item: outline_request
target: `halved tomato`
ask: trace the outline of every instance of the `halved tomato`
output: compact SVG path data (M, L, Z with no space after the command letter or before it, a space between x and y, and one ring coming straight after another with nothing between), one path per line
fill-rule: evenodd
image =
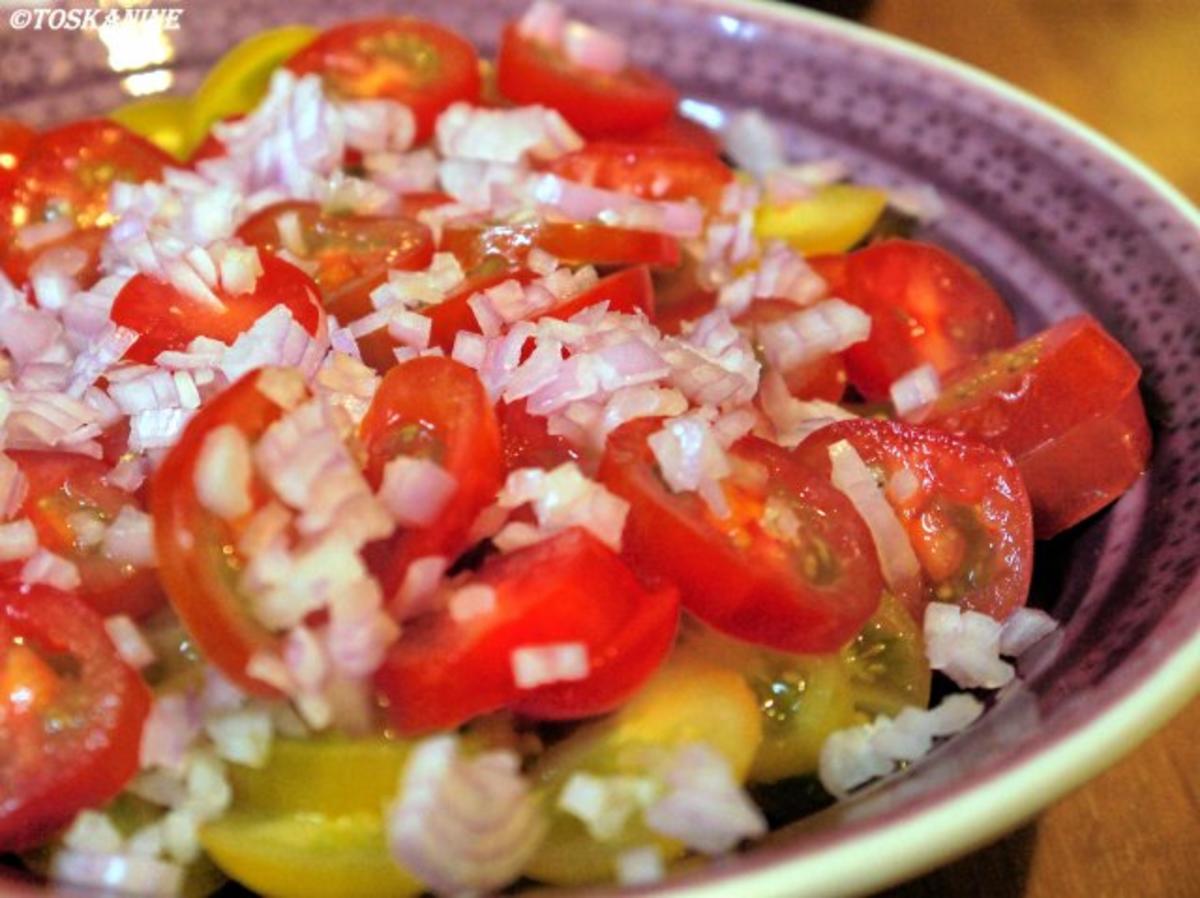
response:
M547 170L566 179L602 189L617 191L650 200L683 200L694 198L711 207L718 205L725 185L733 180L733 171L712 154L700 149L678 146L597 141L555 159L546 166Z
M280 639L255 619L249 611L248 600L238 586L243 561L236 552L237 533L233 525L203 508L196 496L195 483L198 461L209 434L221 426L234 425L254 444L282 414L284 410L257 387L261 375L274 369L261 369L248 374L206 404L188 424L176 445L170 450L153 477L150 500L161 579L170 602L206 658L243 689L255 695L276 696L276 689L247 674L247 665L258 651L278 652ZM267 485L255 477L251 492L256 498L269 495Z
M632 503L624 534L623 556L646 581L677 584L686 608L726 634L785 651L832 651L854 636L878 606L883 584L869 531L846 498L821 475L797 463L778 447L750 436L729 450L734 472L721 484L731 510L728 518L719 518L695 492L671 493L663 481L647 439L663 425L659 418L629 421L610 436L599 477L610 490Z
M846 389L847 379L845 362L841 353L834 353L780 372L791 394L799 399L820 399L835 403L841 401ZM759 350L756 332L757 325L773 322L799 311L800 307L788 300L772 299L760 299L752 302L749 308L734 321L737 325L748 332L751 339Z
M497 63L499 88L503 95L521 105L540 104L556 110L581 134L588 138L598 138L638 131L664 124L673 116L678 96L669 84L648 71L630 65L614 75L584 68L570 61L560 49L522 36L515 23L510 23L503 32Z
M1002 620L1026 601L1032 568L1032 522L1029 498L1015 464L1004 451L934 429L875 419L841 421L815 431L793 451L796 459L827 477L832 468L828 447L845 439L885 487L887 497L905 528L924 574L921 588L900 596L916 620L923 620L924 607L929 601L951 602Z
M327 89L333 96L354 99L384 98L394 100L409 107L415 116L418 142L428 139L438 115L455 101L478 102L481 84L477 56L472 44L450 30L431 22L408 17L388 17L347 23L330 28L289 59L287 67L298 74L317 73L323 77Z
M34 143L36 132L17 121L0 117L0 195L6 193L10 188L18 164L24 157Z
M389 715L400 733L415 734L453 727L483 713L507 707L537 719L575 719L604 713L620 705L660 665L673 643L679 615L678 595L672 587L647 592L617 555L584 530L570 529L541 543L489 560L471 582L493 589L494 607L466 620L455 620L447 611L421 618L409 625L376 674L375 683L386 698ZM579 644L586 651L587 671L578 679L522 688L515 678L513 654L519 649L566 645Z
M81 809L100 806L115 796L137 771L142 725L150 709L151 693L135 671L122 662L104 630L102 618L76 597L44 587L20 588L0 584L0 853L34 848L70 822Z
M695 121L676 115L661 124L649 128L622 134L620 138L622 142L631 144L670 147L685 147L717 156L722 152L722 144L717 133Z
M79 570L81 582L78 596L101 615L127 614L136 617L145 616L162 605L164 599L155 571L114 561L105 556L102 546L83 540L77 530L82 516L103 526L110 524L126 506L140 511L140 503L137 498L108 484L105 480L111 466L100 460L69 452L8 450L8 454L25 475L30 491L17 515L29 518L37 531L39 544L73 562Z
M456 480L456 489L437 519L427 527L402 530L389 540L368 547L367 555L388 596L395 594L411 561L424 556L443 556L453 560L467 548L467 533L480 511L493 500L503 481L503 460L499 427L493 406L475 372L457 362L438 356L425 356L397 365L384 377L358 431L366 452L366 477L375 489L382 483L386 465L400 454L430 460L445 469Z
M832 261L817 257L809 261L830 286L831 293L860 307L872 317L870 337L847 350L846 359L850 381L868 400L886 399L891 382L912 369L929 362L941 375L990 351L1010 346L1016 340L1015 321L1001 298L979 274L939 247L903 240L887 240Z
M218 291L219 304L206 301L144 274L136 275L127 282L115 299L110 315L113 321L139 333L138 339L125 355L127 359L151 364L161 352L184 350L195 337L204 336L229 344L275 306L283 303L291 312L294 318L310 335L317 335L324 324L320 295L313 280L297 267L271 254L259 251L262 272L251 292L233 295Z
M1007 351L991 353L953 372L946 380L938 398L923 416L923 423L962 434L1008 452L1016 460L1033 505L1037 538L1046 539L1089 516L1119 497L1147 467L1152 441L1138 387L1140 370L1133 357L1092 318L1079 315L1059 323Z
M527 467L536 467L550 470L565 462L580 460L580 454L565 437L550 435L546 417L529 413L525 399L512 403L502 402L497 405L497 412L500 425L505 465L509 471Z
M666 234L587 223L552 222L537 220L519 224L450 224L443 231L440 249L454 255L466 271L473 270L491 258L500 258L515 266L523 265L530 249L536 246L566 264L593 264L599 266L624 266L642 264L672 268L680 263L681 253L678 240Z
M77 229L106 228L113 223L108 207L109 188L116 180L137 183L160 178L164 168L174 163L171 157L154 145L112 121L96 119L76 122L39 134L13 172L8 188L0 191L0 265L16 285L26 282L30 265L46 246L26 246L20 238L22 229L66 219Z

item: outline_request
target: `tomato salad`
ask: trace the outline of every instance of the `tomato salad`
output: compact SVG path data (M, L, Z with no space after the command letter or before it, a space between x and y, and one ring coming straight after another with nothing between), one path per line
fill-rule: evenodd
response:
M51 879L148 895L206 894L230 877L253 891L285 898L483 893L523 879L554 885L655 882L685 857L727 854L768 830L761 797L797 784L828 802L909 764L983 713L980 693L1013 680L1013 659L1056 627L1046 614L1026 607L1035 545L1114 502L1145 470L1151 445L1134 360L1089 316L1073 317L1020 340L1004 299L962 259L912 236L936 210L931 194L852 183L836 161L788 162L770 123L754 110L730 116L718 133L681 118L676 90L629 58L624 42L541 0L504 29L495 61L440 24L402 17L264 32L228 53L193 96L37 132L6 121L0 137L0 848Z

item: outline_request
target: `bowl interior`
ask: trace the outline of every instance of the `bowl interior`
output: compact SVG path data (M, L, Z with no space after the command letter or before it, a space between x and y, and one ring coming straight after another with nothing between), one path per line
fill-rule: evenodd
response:
M713 0L644 0L637 4L580 0L567 4L587 18L628 38L635 59L667 76L688 97L686 112L714 124L738 107L757 106L783 126L793 159L844 159L858 178L891 186L930 184L940 192L948 211L924 236L959 253L981 269L1013 305L1023 332L1078 311L1092 313L1132 352L1144 369L1143 390L1157 439L1151 472L1114 507L1070 533L1038 547L1032 603L1066 622L1061 631L1023 660L1020 687L1006 691L980 725L937 750L906 776L882 782L847 804L778 831L763 846L650 892L686 887L735 896L757 875L786 865L790 879L756 879L763 894L818 894L828 849L919 824L926 812L1019 769L1102 719L1185 649L1196 655L1200 602L1200 253L1196 214L1161 184L1083 129L977 73L857 28L784 8ZM117 68L139 55L120 42L70 32L0 33L0 109L34 123L49 123L96 113L128 99ZM296 21L320 23L396 9L395 3L347 0L335 5L315 0L213 0L186 6L180 31L167 33L172 57L139 64L169 70L174 91L194 88L208 64L235 41L270 25ZM524 0L408 0L403 11L444 21L490 51L504 22L526 5ZM999 833L985 821L965 821L962 833L926 856L890 869L842 869L841 891L878 885ZM1152 700L1177 706L1195 686L1195 661ZM1090 763L1115 758L1123 747L1111 728L1085 749ZM1047 798L1028 795L1028 814Z

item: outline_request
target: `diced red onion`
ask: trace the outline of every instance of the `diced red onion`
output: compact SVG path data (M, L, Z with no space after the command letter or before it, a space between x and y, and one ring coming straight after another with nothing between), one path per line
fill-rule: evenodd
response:
M1011 613L1002 626L999 641L1000 654L1010 657L1019 657L1059 627L1057 622L1045 612L1035 608L1021 607Z
M75 358L72 368L72 377L66 392L70 395L77 398L83 395L109 367L121 359L138 338L138 333L128 328L114 325L100 334L96 342L88 344L82 352Z
M522 468L510 473L497 499L501 507L514 509L526 503L531 503L543 536L576 526L586 529L615 551L620 551L622 534L630 503L583 475L575 462L567 462L548 472L538 468Z
M406 569L404 579L391 606L399 621L403 621L435 609L438 588L449 565L449 559L442 556L425 556L413 560Z
M177 863L131 854L93 854L64 848L56 851L50 863L49 876L54 881L83 887L110 890L124 894L157 898L174 898L181 893L184 877L184 868Z
M769 362L781 371L812 362L824 356L839 352L868 338L871 327L871 318L856 307L837 299L830 299L791 314L784 318L756 325L756 335Z
M490 614L496 609L496 595L494 589L483 584L474 584L465 586L455 591L450 597L447 604L450 616L456 622L464 622Z
M121 564L125 564L138 568L152 568L158 566L153 534L153 520L149 515L129 505L125 505L106 529L103 540L103 551L107 557Z
M33 525L28 519L23 518L16 521L0 524L0 563L4 563L28 559L38 551L38 540L37 533Z
M708 422L695 415L688 415L667 420L661 429L649 437L647 441L667 485L673 492L698 491L714 513L721 518L728 516L728 507L719 482L731 473L729 460L713 433Z
M250 489L253 476L253 464L250 446L246 437L236 425L226 424L213 429L206 436L197 459L193 484L199 505L222 519L231 520L249 513L253 506Z
M146 410L135 414L130 418L130 448L137 452L149 449L170 447L176 442L190 416L189 412L178 408Z
M21 507L28 493L28 482L20 468L10 457L0 452L0 521L7 521L13 517ZM3 427L3 415L0 415L0 427Z
M105 619L104 626L109 637L121 658L132 667L139 670L153 664L157 658L153 649L147 641L138 625L128 615L114 615Z
M581 642L564 643L519 647L513 650L511 657L513 679L518 689L527 690L554 683L579 681L587 678L590 672L587 645Z
M0 316L0 347L6 350L19 369L42 356L56 343L63 331L61 324L54 316L41 310L25 306L7 309Z
M853 419L858 417L835 404L820 400L799 400L791 395L781 374L769 368L762 380L759 398L763 411L770 423L773 432L763 434L784 448L793 448L813 432L836 421Z
M399 454L386 465L379 493L380 499L400 525L408 527L426 527L438 518L458 488L457 479L441 466L428 460Z
M940 380L936 369L930 364L923 364L903 374L892 383L889 388L890 397L897 413L902 418L913 420L919 419L921 410L937 399L941 391Z
M472 159L511 164L518 164L529 158L550 159L583 146L583 141L557 111L540 106L527 106L508 109L485 109L461 102L450 105L438 118L435 128L436 145L440 153L447 159Z
M405 153L370 153L365 155L364 166L372 182L398 194L431 191L436 187L438 174L438 159L430 149L419 149Z
M137 455L122 459L105 477L105 481L110 485L131 494L137 491L143 484L149 472L148 466L144 458Z
M660 849L652 844L624 850L616 858L617 881L620 885L628 887L653 884L662 881L666 874L666 868Z
M888 199L889 205L903 214L916 219L923 224L937 220L945 214L945 204L935 188L927 184L897 188L889 190Z
M955 683L965 688L982 688L995 689L1005 685L1013 679L1014 673L1012 666L1000 659L1001 624L986 615L972 611L964 611L955 604L932 602L925 607L924 632L926 652L931 668L945 672Z
M70 591L78 588L82 582L78 568L74 563L44 548L40 548L26 560L20 572L20 580L24 585L45 584L63 591Z
M100 545L103 541L107 527L105 523L94 511L82 510L68 514L66 520L67 524L72 534L74 545L79 548L90 549Z
M561 36L563 50L567 58L582 68L606 74L618 74L626 68L628 51L624 41L612 34L578 21L571 21L566 24Z
M729 121L723 133L724 148L737 167L743 169L760 178L773 169L783 166L786 161L782 136L770 120L756 108L735 114Z
M549 0L535 0L518 21L517 30L522 37L554 47L560 46L567 21L566 12L562 6Z
M26 251L35 249L40 246L54 242L72 234L75 230L75 223L72 217L68 215L64 215L45 221L25 225L17 230L14 242L17 247Z

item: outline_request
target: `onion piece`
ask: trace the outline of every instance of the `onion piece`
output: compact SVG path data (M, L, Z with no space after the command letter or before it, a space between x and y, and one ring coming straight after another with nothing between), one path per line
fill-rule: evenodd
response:
M32 522L25 518L0 525L0 563L16 561L28 559L38 551L38 536Z
M1055 630L1059 625L1050 615L1039 609L1020 606L1002 624L999 642L999 651L1002 656L1019 657Z
M618 74L624 70L627 64L628 50L624 41L612 34L579 21L571 21L566 24L561 36L561 45L564 53L570 61L583 68L611 75Z
M114 615L105 619L104 626L109 637L122 659L133 668L140 670L154 663L157 656L137 624L128 615Z
M232 520L249 513L254 507L250 490L253 477L253 461L248 440L236 425L228 424L213 429L206 436L197 459L193 484L198 501L202 507L225 520Z
M111 890L129 895L146 896L153 898L173 898L181 893L184 876L183 867L176 863L130 854L96 854L60 848L54 855L50 863L49 876L52 880L78 886Z
M441 466L427 459L399 455L386 465L378 496L398 524L408 527L427 527L438 518L458 489L457 479Z
M964 611L955 604L932 602L926 606L923 627L926 655L932 669L942 671L957 684L965 688L998 689L1013 680L1015 673L1013 667L1000 659L1001 624L991 617L974 611Z
M518 689L527 690L554 683L579 681L587 678L590 672L588 652L586 644L579 642L571 642L545 645L522 646L512 650L511 661L513 679Z
M937 371L932 365L927 363L910 370L892 382L889 388L890 397L897 414L905 420L920 420L920 411L940 397L941 385Z

